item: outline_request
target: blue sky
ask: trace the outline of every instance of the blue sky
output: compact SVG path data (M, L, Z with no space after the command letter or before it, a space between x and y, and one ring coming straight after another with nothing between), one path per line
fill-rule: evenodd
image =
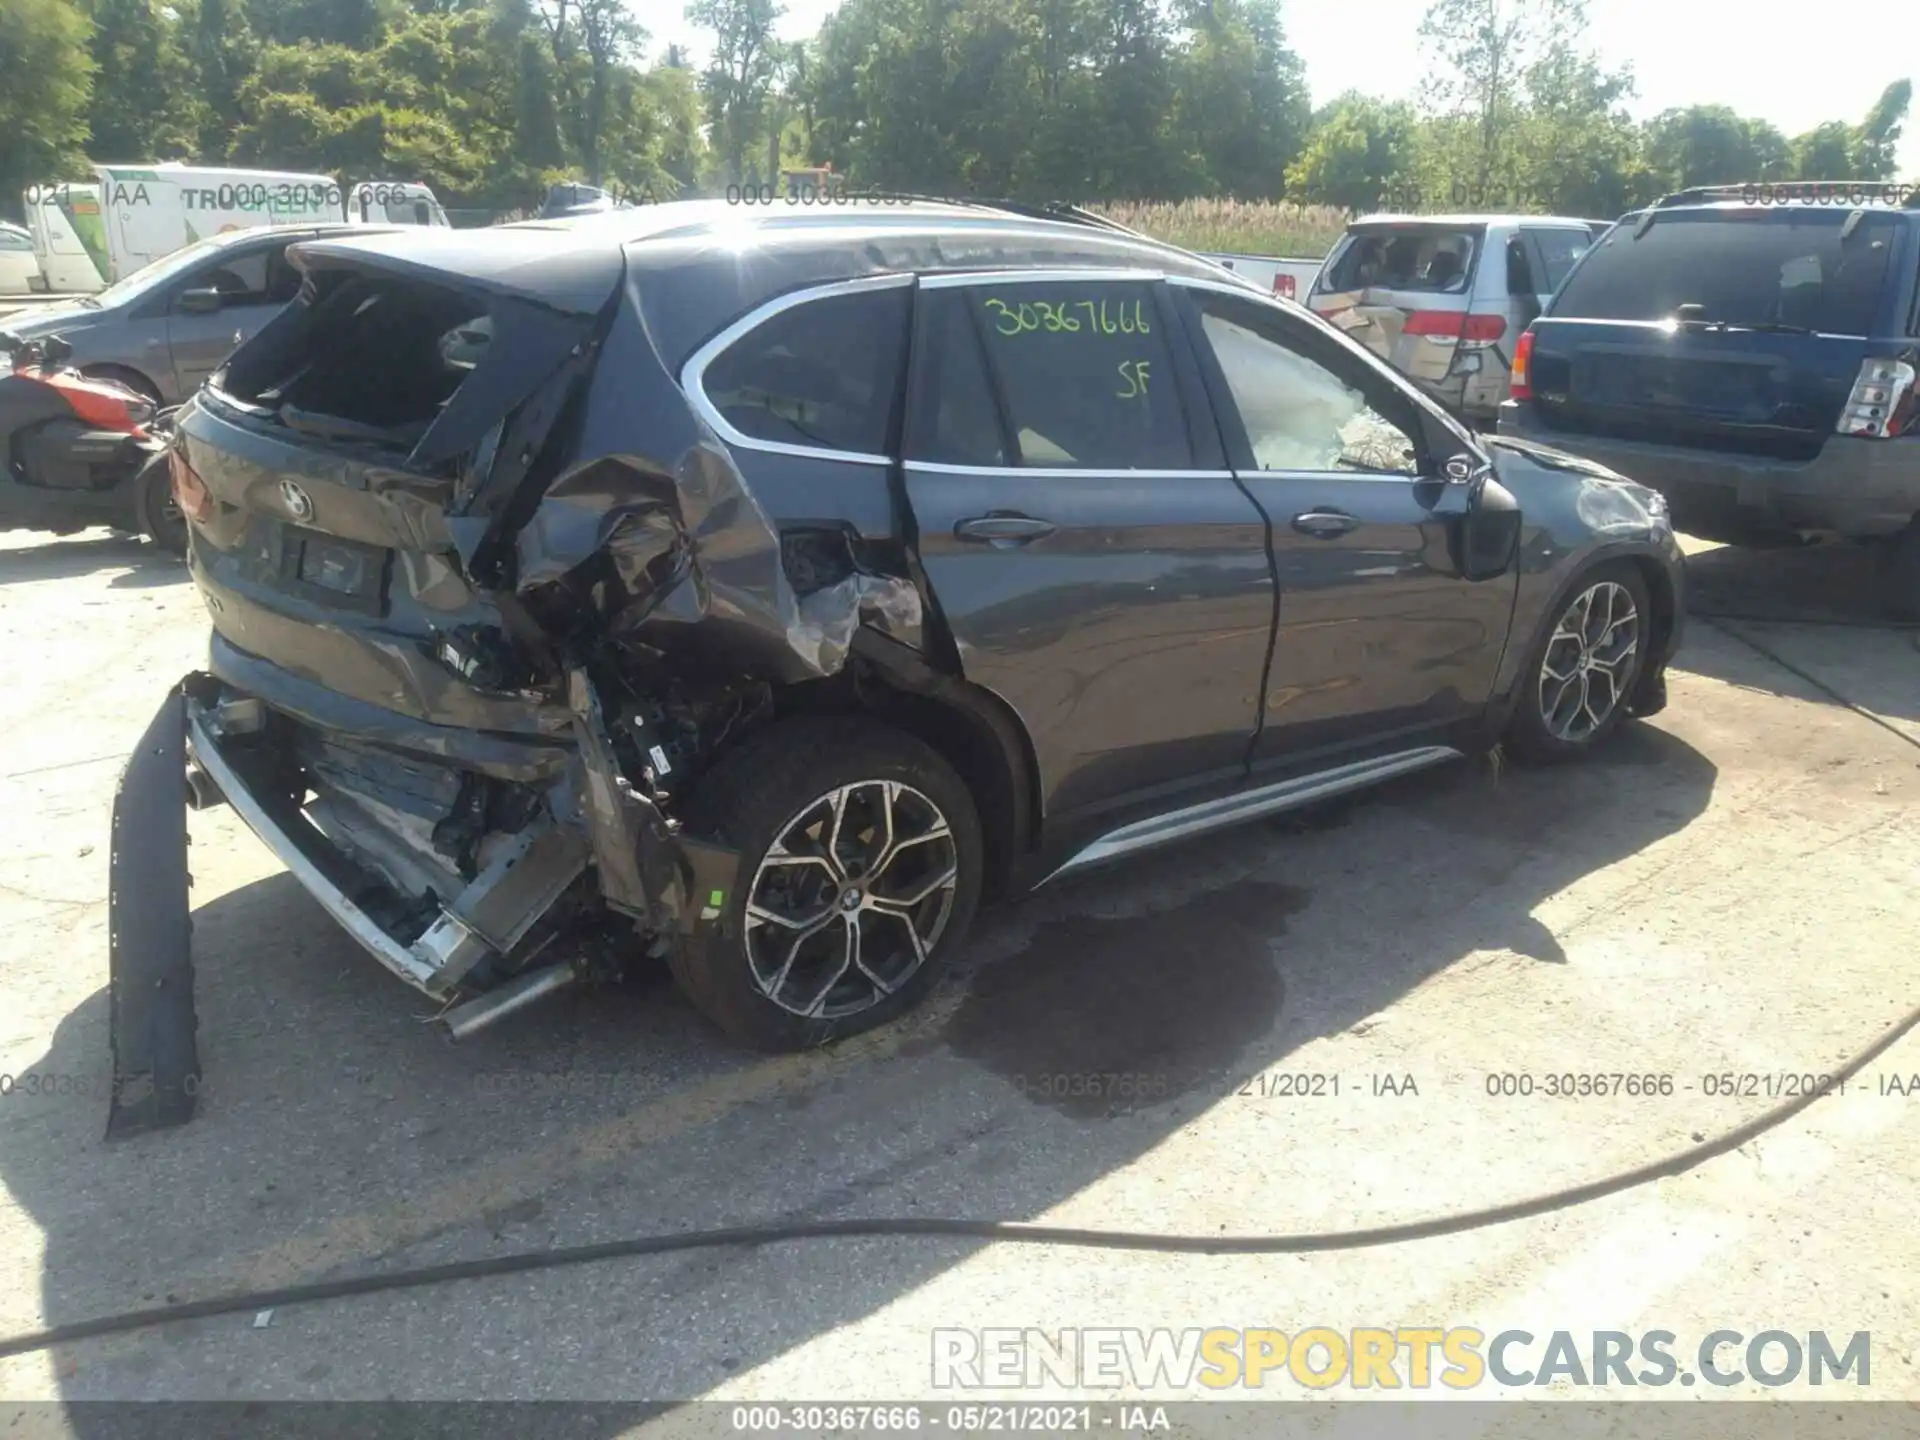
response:
M1741 113L1766 118L1790 136L1828 119L1859 120L1887 83L1920 70L1909 49L1868 18L1820 24L1813 11L1768 10L1726 0L1589 0L1590 40L1610 64L1631 63L1640 89L1632 111L1643 118L1675 105L1725 103ZM1416 34L1426 0L1342 0L1281 0L1289 42L1303 60L1316 104L1349 88L1396 98L1415 94L1427 69ZM684 21L679 0L641 0L638 13L653 36L655 54L669 41L683 43L704 57L702 34ZM812 34L837 0L788 0L780 32L790 39ZM1910 117L1901 145L1902 179L1920 180L1920 121Z

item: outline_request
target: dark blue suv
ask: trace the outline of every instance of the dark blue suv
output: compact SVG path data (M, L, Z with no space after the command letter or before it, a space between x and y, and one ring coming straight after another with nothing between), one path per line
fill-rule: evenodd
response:
M1497 421L1500 433L1545 442L1606 464L1666 494L1677 529L1738 544L1794 535L1836 536L1884 544L1884 597L1891 612L1920 617L1920 397L1914 385L1920 333L1915 281L1920 272L1920 209L1887 203L1907 196L1876 184L1853 186L1730 187L1682 192L1624 219L1584 255L1517 349L1511 394Z

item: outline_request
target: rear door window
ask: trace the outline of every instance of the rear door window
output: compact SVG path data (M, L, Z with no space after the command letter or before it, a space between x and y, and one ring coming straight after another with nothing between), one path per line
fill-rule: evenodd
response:
M268 272L270 251L262 249L249 252L231 254L218 265L191 276L180 289L211 288L218 290L228 306L266 303L268 296Z
M910 288L903 284L807 299L769 317L707 363L699 385L707 400L737 435L752 441L874 456L887 455L906 349Z
M1115 470L1192 468L1193 454L1155 285L1142 281L1081 280L1029 281L1023 277L970 284L948 293L961 295L986 362L986 381L1003 423L995 441L1010 466ZM958 404L978 409L980 400L961 391ZM944 286L926 292L937 305ZM942 436L957 436L954 427L942 425Z
M1870 335L1878 314L1901 221L1895 214L1867 212L1844 241L1840 236L1850 212L1830 209L1745 207L1735 210L1663 212L1636 241L1634 221L1618 226L1572 275L1552 309L1561 318L1642 321L1666 320L1685 304L1703 305L1705 320L1733 324L1780 324L1840 335Z
M1525 232L1532 243L1539 262L1540 294L1550 294L1558 290L1579 257L1592 243L1592 233L1584 228L1578 229L1529 227Z
M1429 293L1463 293L1469 285L1481 237L1472 229L1428 226L1395 226L1352 231L1315 289L1325 292L1345 292L1370 288Z

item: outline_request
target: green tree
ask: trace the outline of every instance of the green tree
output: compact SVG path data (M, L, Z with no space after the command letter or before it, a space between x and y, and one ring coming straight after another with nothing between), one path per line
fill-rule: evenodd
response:
M1411 173L1417 130L1417 120L1408 104L1382 101L1350 92L1321 110L1300 154L1286 172L1288 198L1305 203L1330 205L1354 211L1370 210L1408 202L1388 198L1396 183Z
M731 184L746 181L748 160L762 153L771 125L768 104L781 68L781 48L772 31L785 9L775 0L695 0L685 11L687 20L713 32L712 58L702 78L714 148Z
M1431 86L1435 118L1454 122L1430 128L1429 181L1437 188L1466 185L1476 194L1490 194L1513 173L1527 100L1526 80L1562 7L1549 0L1434 0L1420 26L1421 39L1439 65Z
M1701 105L1664 111L1647 124L1645 136L1646 162L1661 189L1668 191L1703 185L1727 185L1786 179L1794 163L1777 130L1763 122L1748 120L1724 105Z
M89 52L92 25L85 13L67 0L5 0L0 5L0 205L16 215L24 186L83 175L87 108L94 63Z
M1277 198L1284 192L1286 168L1298 152L1311 120L1301 63L1286 46L1273 0L1186 0L1180 19L1188 34L1175 66L1177 93L1172 121L1176 145L1200 167L1187 193L1215 193L1247 199Z
M1892 178L1897 171L1897 152L1912 99L1913 85L1911 80L1902 79L1887 86L1857 130L1853 158L1854 178L1881 180Z
M191 158L198 143L199 118L192 65L181 47L178 21L172 12L156 8L152 0L91 0L90 13L93 24L91 51L94 67L93 91L88 108L89 135L86 148L92 159L108 162Z
M625 7L624 0L537 0L532 11L548 43L554 69L561 121L590 183L601 184L606 171L602 142L616 79L628 60L639 55L647 36Z
M228 0L195 0L187 14L184 44L194 72L196 92L200 101L198 159L216 163L229 155L234 131L241 121L240 93L252 70L257 48L243 11Z

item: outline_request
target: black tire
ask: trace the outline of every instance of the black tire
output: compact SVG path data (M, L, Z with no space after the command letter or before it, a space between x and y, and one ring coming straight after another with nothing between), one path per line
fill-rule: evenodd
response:
M963 942L978 902L983 871L982 831L969 790L938 753L913 736L861 717L799 717L774 724L750 737L701 779L684 817L689 832L739 849L740 877L702 941L680 945L668 957L676 983L694 1007L736 1041L760 1050L791 1051L826 1044L883 1024L917 1004ZM872 873L825 859L766 864L776 841L787 835L794 856L832 848L844 854L878 828L863 825L883 802L896 812L892 832L903 839L919 825L930 838L898 849ZM747 917L750 901L757 912L818 917L823 928L785 948L792 958L765 983L784 953L764 936L790 932ZM850 787L843 811L860 825L835 847L821 847L799 827L811 818L826 821L830 797ZM954 878L913 907L914 920L878 904L907 905L916 886L944 873L950 858ZM850 964L852 932L884 987ZM827 1004L811 1014L804 1003L816 978ZM836 963L853 975L826 983ZM944 818L944 838L932 822Z
M1630 563L1612 561L1583 573L1557 603L1523 669L1505 740L1508 748L1520 759L1537 763L1552 763L1587 755L1607 739L1628 718L1630 701L1645 666L1652 631L1650 599L1642 573ZM1620 649L1613 665L1598 662L1615 651L1624 634L1615 634L1613 643L1591 647L1563 637L1562 625L1578 625L1582 605L1598 604L1603 587L1614 587L1613 598L1623 592L1633 606L1631 654ZM1593 686L1603 683L1602 676L1611 677L1612 704L1590 724L1602 704ZM1588 630L1614 631L1600 614L1586 616ZM1568 661L1570 649L1589 660L1585 667ZM1575 699L1572 720L1563 726L1568 699ZM1575 696L1565 689L1568 684L1588 687ZM1575 672L1570 680L1562 678L1570 668ZM1545 673L1551 661L1555 674Z
M132 482L135 514L139 531L163 551L177 558L185 558L188 546L187 523L172 496L171 472L167 451L162 451L148 458Z
M1880 553L1876 589L1879 606L1885 617L1902 622L1920 621L1920 523L1916 523L1884 542Z

